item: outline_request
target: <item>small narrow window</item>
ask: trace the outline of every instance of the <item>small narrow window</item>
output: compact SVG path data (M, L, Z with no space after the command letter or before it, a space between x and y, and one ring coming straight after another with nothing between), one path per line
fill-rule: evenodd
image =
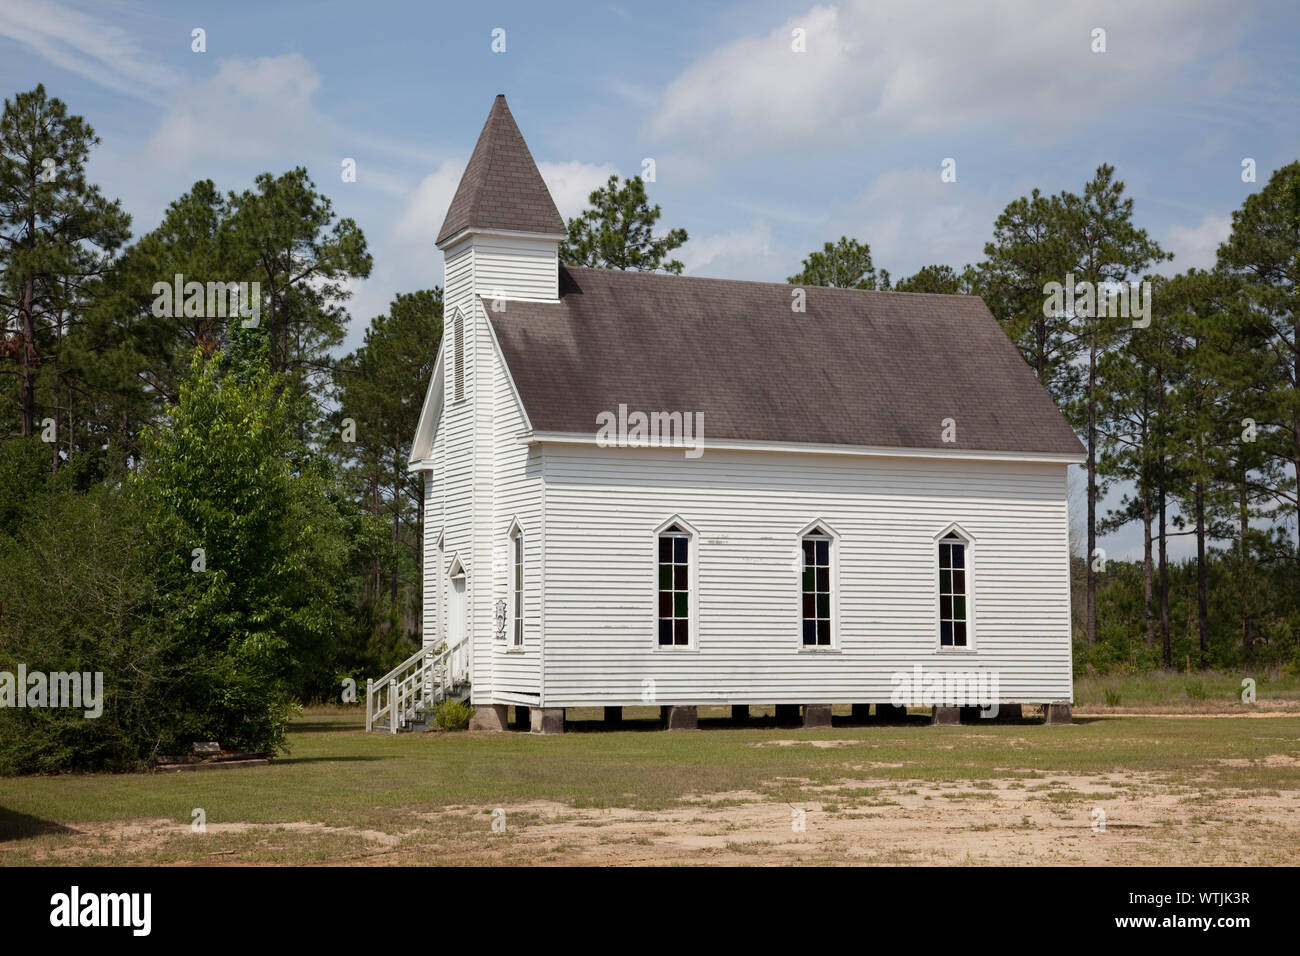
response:
M516 528L512 535L513 552L512 611L512 642L515 647L522 647L524 631L524 614L523 591L524 572L523 541L522 531Z
M464 370L465 358L464 325L463 314L459 308L455 311L453 323L454 330L454 400L459 401L464 398Z
M690 534L674 523L661 532L658 539L658 642L660 646L688 646L690 641Z
M832 644L831 549L831 536L818 526L802 537L802 638L804 646L815 647L828 647Z
M968 581L967 542L954 533L950 533L939 541L939 601L940 643L942 647L968 647Z

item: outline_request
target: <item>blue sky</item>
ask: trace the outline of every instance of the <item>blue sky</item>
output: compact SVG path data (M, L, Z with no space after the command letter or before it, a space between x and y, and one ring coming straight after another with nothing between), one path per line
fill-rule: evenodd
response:
M1176 256L1169 270L1211 265L1234 209L1278 167L1300 156L1300 9L1291 3L1130 0L1061 4L1028 0L919 2L556 3L241 2L0 0L0 75L5 96L40 83L91 122L103 140L89 171L107 194L123 199L138 235L156 226L167 203L204 177L227 189L244 189L256 174L304 165L341 214L358 220L376 257L373 276L355 287L348 347L395 293L442 283L442 262L432 241L494 95L503 91L564 216L578 214L589 191L611 173L638 174L646 157L655 159L656 181L648 186L667 226L685 226L692 239L679 253L691 274L781 281L824 241L846 234L870 243L876 263L899 277L933 261L961 266L979 259L999 210L1033 188L1079 190L1100 162L1112 163L1135 201L1135 219ZM1136 527L1105 542L1111 557L1132 555L1141 541ZM1254 158L1259 183L1242 183L1241 162ZM342 159L356 159L357 182L341 181ZM939 179L944 158L956 160L957 182ZM206 32L206 53L191 50L195 27ZM806 53L790 49L795 28L806 32ZM490 49L495 28L505 29L505 53ZM1096 28L1105 29L1106 52L1091 51Z

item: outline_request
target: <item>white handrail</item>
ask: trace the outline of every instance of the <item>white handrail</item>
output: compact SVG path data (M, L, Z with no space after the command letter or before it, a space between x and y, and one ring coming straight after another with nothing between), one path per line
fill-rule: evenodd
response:
M387 730L394 734L432 704L447 697L454 687L469 682L468 639L463 638L454 645L435 650L433 646L423 647L377 681L367 680L366 732L373 730L381 717L388 716Z

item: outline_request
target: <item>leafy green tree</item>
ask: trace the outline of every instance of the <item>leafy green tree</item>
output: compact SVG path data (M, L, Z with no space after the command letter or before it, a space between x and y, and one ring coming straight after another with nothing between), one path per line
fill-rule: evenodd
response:
M137 494L100 485L80 493L72 488L67 467L46 487L11 483L12 473L0 475L0 500L10 500L15 491L23 494L25 520L0 532L0 671L15 673L20 663L33 672L102 674L98 716L86 717L86 708L0 708L0 773L51 773L72 770L129 770L179 748L177 730L192 718L194 701L177 692L193 664L165 641L158 613L161 598L153 539L144 532L147 512ZM26 443L41 444L37 438L19 439L0 444L5 450Z
M889 273L883 269L878 274L873 264L868 244L843 236L835 243L827 242L821 251L815 251L802 261L803 270L787 279L788 283L800 286L816 286L870 290L887 290L891 287Z
M688 240L686 229L673 229L656 238L654 228L662 214L659 204L650 205L642 178L634 177L623 180L620 186L618 175L611 175L606 184L589 194L590 207L579 217L569 219L567 240L561 244L559 255L561 262L577 266L643 271L659 271L680 275L684 268L683 262L667 257Z
M229 347L206 360L195 350L191 378L182 384L178 403L163 424L145 431L145 462L137 480L150 506L150 527L164 552L157 573L166 584L168 641L182 648L193 666L184 681L191 716L183 722L183 732L251 750L281 746L294 691L331 671L332 639L341 626L342 580L348 552L346 513L329 460L309 452L292 432L294 396L271 370L266 332L236 327Z
M96 186L86 181L85 169L91 149L100 142L93 130L80 116L70 115L63 101L48 97L42 85L6 101L0 121L0 306L6 319L2 354L17 367L17 419L19 435L30 436L36 432L38 405L38 376L45 369L47 393L44 408L57 421L73 420L72 396L59 375L59 353L62 342L80 316L88 284L106 270L116 249L127 239L130 221L116 200L108 200Z

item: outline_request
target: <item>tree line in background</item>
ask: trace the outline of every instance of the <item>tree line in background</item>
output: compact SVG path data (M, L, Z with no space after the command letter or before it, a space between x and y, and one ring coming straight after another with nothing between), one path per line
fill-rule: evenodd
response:
M0 772L134 766L202 739L252 751L280 747L294 702L338 698L345 678L377 677L419 646L420 487L406 469L406 455L441 338L442 296L439 288L397 295L387 313L371 320L359 349L336 359L348 320L348 283L368 276L373 262L356 223L337 216L302 168L258 176L248 189L224 193L202 180L169 205L157 229L132 240L128 215L85 177L86 161L98 141L90 126L39 87L6 101L0 123L0 303L5 319L0 352L0 672L28 668L105 673L104 716L91 721L68 709L0 709ZM247 313L214 308L209 282L244 284L258 292ZM157 284L181 283L183 298L160 296Z
M281 746L294 702L337 698L345 680L377 676L415 651L420 639L421 486L405 464L442 335L442 290L402 293L367 326L361 347L340 359L351 282L368 276L373 262L357 223L337 216L302 168L259 175L248 189L224 193L202 180L169 205L158 228L133 240L128 215L84 176L96 138L91 127L39 87L6 101L0 123L0 402L0 672L24 662L51 671L103 671L107 701L97 721L55 709L0 709L0 772L135 766L203 739L255 751ZM1300 664L1300 551L1293 531L1300 450L1296 281L1300 268L1300 164L1291 164L1244 203L1214 270L1161 278L1148 271L1170 257L1132 222L1132 202L1106 165L1079 194L1031 195L1007 205L977 266L930 265L895 283L872 263L869 246L846 237L809 256L791 283L981 295L1087 445L1087 555L1100 535L1137 521L1145 532L1143 563L1076 558L1081 664L1094 666L1223 665L1249 659ZM655 235L661 213L638 178L611 177L569 227L560 258L571 264L680 273L685 229ZM1068 277L1101 285L1148 277L1155 290L1150 324L1137 328L1080 308L1044 310L1044 289ZM250 284L254 319L212 308L211 292L186 292L189 281ZM1175 535L1196 535L1195 562L1168 561L1168 541ZM1096 513L1103 493L1118 481L1133 489L1110 515ZM156 290L175 282L185 294L169 301Z
M1300 323L1300 165L1298 161L1281 168L1233 214L1231 234L1218 250L1216 267L1166 276L1152 273L1153 266L1173 258L1133 222L1133 204L1111 166L1102 165L1080 193L1032 194L1009 203L995 222L983 262L957 269L932 264L891 286L889 272L875 270L868 244L844 237L809 256L790 283L915 292L981 295L1085 445L1085 547L1074 563L1077 668L1208 666L1272 663L1300 669ZM1097 538L1135 523L1142 529L1143 559L1135 563L1106 559ZM1051 286L1086 283L1098 292L1094 301L1053 301ZM1150 310L1117 308L1132 282L1150 282ZM1169 560L1171 538L1193 536L1196 556L1185 563ZM1116 486L1126 489L1117 508L1100 515L1101 496Z

